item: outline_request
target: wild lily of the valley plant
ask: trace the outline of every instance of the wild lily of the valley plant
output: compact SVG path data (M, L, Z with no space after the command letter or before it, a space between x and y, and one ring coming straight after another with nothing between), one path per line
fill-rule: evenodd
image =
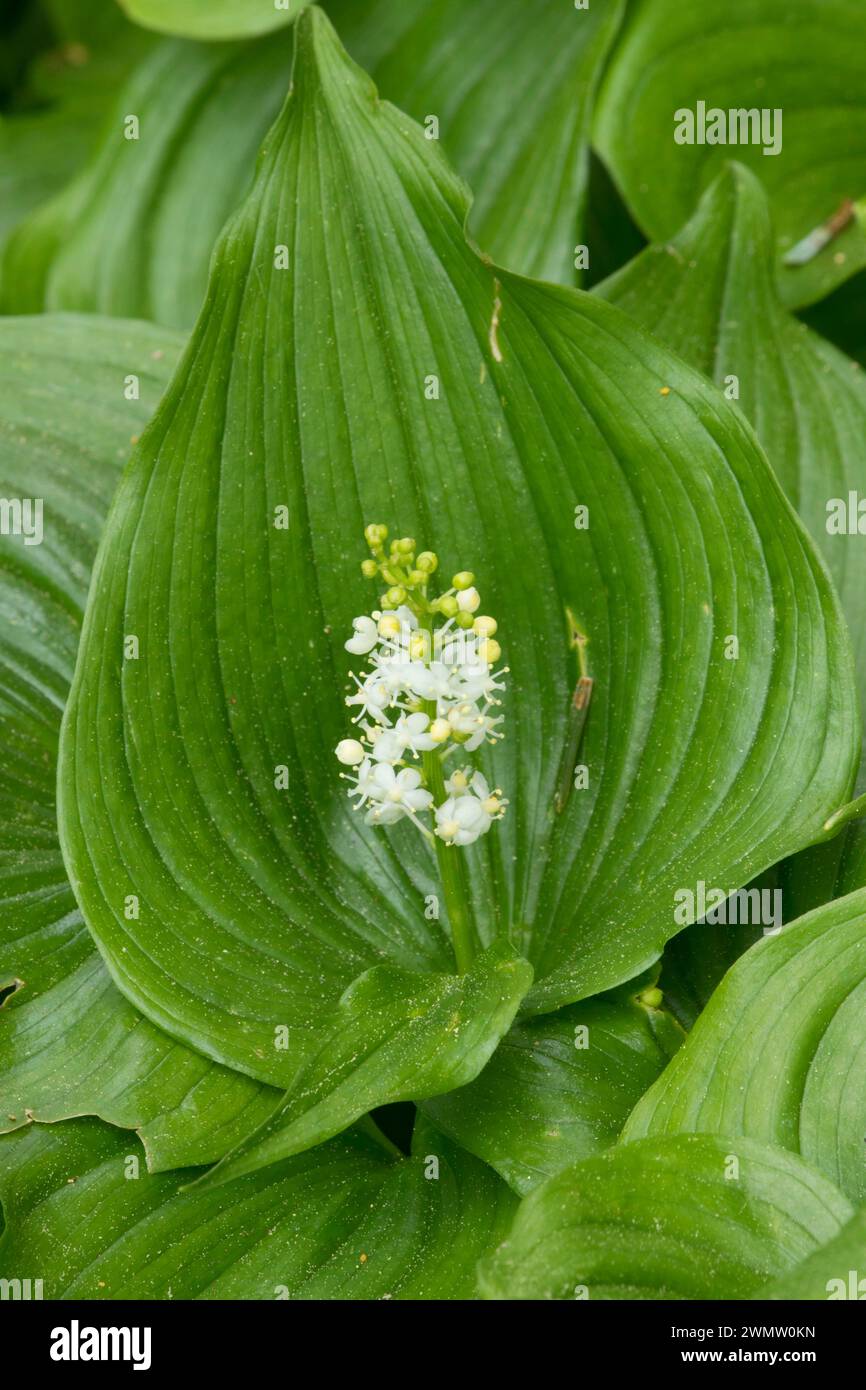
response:
M0 79L0 461L0 809L0 1279L51 1299L716 1299L861 1297L866 1278L866 854L857 784L866 657L866 396L859 364L866 250L866 11L846 0L641 1L333 0L311 3L22 0L10 21Z

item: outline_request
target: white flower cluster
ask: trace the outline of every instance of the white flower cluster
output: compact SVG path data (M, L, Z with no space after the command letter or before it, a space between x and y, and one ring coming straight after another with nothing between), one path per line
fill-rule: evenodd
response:
M469 574L455 576L455 587L435 601L426 599L429 571L404 568L397 571L404 583L392 586L385 598L407 600L353 620L353 636L344 644L349 652L367 658L367 670L352 676L355 688L347 698L360 736L342 740L336 750L337 759L351 771L349 794L374 825L390 825L407 816L429 837L432 833L422 818L427 815L433 832L447 845L468 845L487 832L508 804L471 766L454 772L447 779L442 763L456 751L473 752L485 742L501 738L499 708L505 670L493 671L500 654L494 619L475 616L481 600ZM393 577L399 553L393 551L385 577ZM427 553L417 561L435 565L435 557Z

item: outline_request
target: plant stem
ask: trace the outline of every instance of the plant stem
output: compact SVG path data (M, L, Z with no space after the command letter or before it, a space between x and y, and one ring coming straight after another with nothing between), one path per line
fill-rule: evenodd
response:
M438 865L452 937L458 973L462 974L471 968L475 956L473 927L469 910L467 885L462 854L457 846L447 846L440 836L435 836L435 846ZM435 804L439 805L446 799L444 774L439 753L435 750L423 753L423 766L428 790L432 792Z
M475 935L469 906L468 889L463 858L457 846L449 846L438 836L434 836L436 856L451 932L458 974L466 973L472 966L475 956ZM435 806L441 805L446 798L444 771L439 750L424 752L422 760L426 787L433 795ZM432 613L422 612L419 616L419 626L430 634L432 640L434 625ZM436 701L424 702L424 709L432 723L437 714Z

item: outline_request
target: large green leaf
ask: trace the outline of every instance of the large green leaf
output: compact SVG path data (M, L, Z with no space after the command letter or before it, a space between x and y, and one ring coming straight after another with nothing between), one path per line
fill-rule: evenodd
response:
M383 95L419 122L436 115L445 152L473 191L470 228L479 246L501 265L522 273L569 284L577 282L577 243L584 242L590 119L599 76L625 9L624 0L596 0L584 9L556 0L474 0L470 6L463 0L328 0L325 6L349 51L372 75Z
M255 154L282 103L288 82L291 36L288 32L245 44L201 44L167 40L154 51L119 94L100 148L83 173L21 227L4 257L1 302L6 312L68 309L147 317L176 327L192 325L205 293L209 260L219 230L249 185ZM435 115L443 145L474 191L472 231L484 250L516 270L573 283L586 185L589 110L597 76L621 16L622 0L597 0L591 11L575 11L554 0L539 0L530 10L522 0L477 0L470 9L458 0L331 0L330 9L350 49L376 74L384 93L420 120ZM138 140L123 138L128 114L139 119ZM185 33L182 13L172 4L172 13Z
M635 994L632 987L625 987L620 996L601 997L515 1026L505 1037L486 1068L473 1083L422 1106L440 1130L493 1166L517 1192L524 1196L546 1178L614 1144L633 1106L658 1076L682 1040L682 1030L661 1007L657 989Z
M836 1237L810 1255L799 1265L759 1291L756 1297L760 1299L784 1301L821 1301L847 1299L863 1300L866 1295L866 1209L860 1209Z
M505 1299L743 1299L835 1237L853 1212L848 1202L829 1182L797 1156L752 1141L695 1135L631 1143L583 1162L553 1178L523 1200L506 1243L480 1267L480 1288L485 1297Z
M2 307L7 311L76 310L151 318L171 326L186 327L195 319L205 288L208 262L217 234L249 185L257 150L283 101L291 60L290 31L251 43L210 45L167 40L156 47L118 94L99 149L80 176L23 224L9 241L2 267ZM138 121L137 132L127 124L130 114Z
M215 1162L266 1119L279 1101L279 1091L219 1066L168 1037L136 1011L117 990L95 949L78 967L44 993L11 1009L0 1030L0 1132L10 1132L32 1122L50 1123L80 1115L97 1115L113 1124L137 1130L146 1150L148 1168L153 1171Z
M132 20L144 26L161 32L195 39L212 40L236 39L269 33L286 25L308 0L118 0L122 7Z
M515 1205L508 1188L488 1169L425 1126L416 1131L411 1159L398 1156L368 1133L354 1131L325 1146L221 1188L182 1190L188 1174L150 1175L143 1171L132 1137L95 1121L77 1121L0 1138L0 1191L8 1226L0 1241L0 1277L31 1278L38 1270L46 1299L456 1299L476 1297L475 1264L505 1233Z
M488 1061L502 1035L507 1030L532 979L531 966L505 942L495 942L463 976L436 975L424 977L385 966L376 967L354 981L322 1028L324 1042L300 1071L274 1114L214 1170L214 1181L222 1181L251 1172L324 1141L380 1105L447 1092L473 1080Z
M465 194L423 132L383 102L342 51L320 10L301 15L294 87L259 165L255 188L216 248L207 303L171 387L126 472L103 538L63 739L60 822L77 896L122 991L155 1023L214 1058L269 1082L290 1084L347 985L381 962L423 974L450 970L447 922L425 919L425 897L435 890L432 855L417 832L382 834L359 823L333 770L333 747L345 730L343 634L370 599L356 568L363 524L385 518L438 550L446 570L471 563L498 619L510 673L506 707L510 736L485 759L488 773L513 801L506 820L467 854L469 904L483 945L510 934L537 969L529 1009L548 1011L629 979L652 962L676 929L674 893L699 878L732 887L821 834L827 813L847 798L859 748L848 642L825 573L745 423L708 385L603 301L497 272L464 241ZM593 775L557 816L553 806L574 678L566 608L588 629L596 690L583 757ZM589 505L591 530L575 530L575 505ZM124 636L139 638L139 658L124 661ZM274 527L274 507L289 507L289 530ZM440 400L424 397L429 374L440 377ZM732 632L747 659L724 658Z
M136 61L145 54L153 40L129 24L112 4L101 7L98 16L92 4L85 8L63 0L54 0L49 8L54 31L53 39L42 38L47 51L39 56L28 71L26 89L7 115L0 116L0 244L16 224L59 190L92 151L115 93Z
M140 1126L153 1166L214 1161L273 1108L278 1094L181 1047L138 1014L113 985L82 922L62 864L55 817L56 752L61 715L71 677L91 565L105 512L131 443L152 412L181 348L177 335L140 324L61 317L0 322L0 494L6 499L38 496L43 502L43 540L36 546L13 534L0 538L0 606L5 634L0 669L0 729L5 752L0 777L0 988L13 987L0 1028L0 1129L92 1112L124 1125Z
M751 167L767 188L775 213L777 258L837 212L842 202L866 196L866 10L854 0L708 0L689 6L678 0L637 0L603 86L595 127L596 140L635 216L652 239L673 236L693 210L698 197L732 153ZM675 112L688 109L696 113L698 101L710 109L782 112L780 153L764 155L764 142L745 144L676 143ZM787 304L810 304L866 264L866 230L856 221L813 260L795 269L779 264L779 284Z
M751 1136L797 1151L832 1178L855 1202L866 1198L863 1146L866 1121L866 890L861 890L817 910L752 947L727 974L673 1062L637 1106L625 1129L624 1139L691 1131Z
M4 967L24 973L30 993L43 991L92 951L63 868L55 823L55 769L60 720L73 668L93 556L110 499L131 446L154 409L182 346L176 336L141 325L94 323L71 319L0 321L0 496L6 499L42 499L42 540L30 545L23 534L0 534L0 589L5 634L0 665L0 707L5 752L0 777L3 828L0 855L0 930ZM138 387L125 385L134 376Z
M835 579L849 623L857 664L862 707L866 709L866 548L854 522L854 534L832 532L829 506L834 498L848 507L849 493L866 494L866 465L861 444L866 430L866 383L858 367L815 333L807 329L783 308L774 283L771 228L766 197L757 180L744 166L730 164L706 192L693 218L672 241L651 247L595 291L622 308L730 393L736 390L739 405L753 424L782 484L819 547Z

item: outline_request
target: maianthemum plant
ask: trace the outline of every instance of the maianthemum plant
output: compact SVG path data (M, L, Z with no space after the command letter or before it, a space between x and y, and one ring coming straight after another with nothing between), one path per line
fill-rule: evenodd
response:
M100 41L121 60L89 158L36 206L25 197L0 254L0 434L2 438L0 880L0 1278L42 1280L47 1299L834 1298L864 1252L866 877L858 813L864 564L857 509L866 391L854 362L791 314L845 279L832 237L819 264L786 267L783 249L831 213L841 185L795 198L791 180L817 158L822 130L789 130L784 182L754 157L697 172L695 150L673 144L668 122L698 80L685 62L671 113L634 69L671 62L669 4L503 5L198 3L127 0ZM581 241L595 193L598 222L662 237L590 290L593 249ZM724 11L731 37L753 33L755 5L738 0L688 21L696 54ZM5 117L13 155L69 118L59 97L53 110ZM659 171L682 155L676 178L637 180L635 131L657 131ZM770 0L750 60L762 72L786 7ZM781 892L788 926L733 913ZM708 103L734 82L722 59L698 69ZM866 44L866 22L840 0L848 46ZM801 89L783 73L768 105L793 110ZM835 498L855 521L842 536L824 524ZM823 82L806 39L794 58Z

